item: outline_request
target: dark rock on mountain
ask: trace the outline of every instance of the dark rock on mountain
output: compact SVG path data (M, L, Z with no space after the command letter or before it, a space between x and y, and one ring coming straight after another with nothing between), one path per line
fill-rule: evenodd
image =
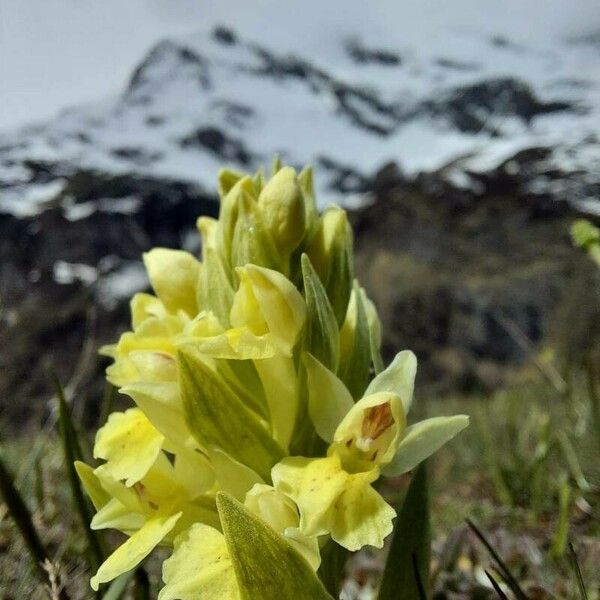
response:
M568 102L558 101L540 101L526 83L512 78L499 78L486 80L450 91L445 97L424 103L423 109L435 117L440 117L448 121L460 131L470 133L485 131L493 135L498 135L497 129L490 124L490 119L510 115L522 120L526 124L530 124L533 118L537 116L562 111L573 110L573 106Z
M361 280L379 308L384 325L384 351L389 359L400 348L413 348L421 362L421 383L439 391L489 389L511 382L542 348L554 348L562 358L587 346L600 316L600 283L596 269L571 242L568 229L578 214L567 204L524 193L515 194L514 181L506 181L501 171L489 177L488 192L478 195L448 186L434 187L432 175L413 181L402 181L390 164L381 174L374 203L352 214L356 234L356 267Z
M103 361L95 354L99 345L113 341L129 326L128 301L131 294L148 286L140 259L143 252L155 246L184 247L197 252L198 246L193 235L195 220L199 214L216 215L217 204L195 185L128 175L113 176L87 171L72 174L64 191L50 202L47 210L33 217L22 218L0 213L0 296L3 300L0 327L1 366L0 397L11 398L11 403L3 403L3 411L12 419L30 418L36 403L31 401L48 394L46 366L50 361L65 382L72 381L83 396L89 395L93 405L101 393ZM133 195L137 198L132 210L121 209ZM75 198L74 203L64 207L64 198Z
M370 48L361 43L359 39L353 38L346 43L346 50L351 58L357 63L362 64L372 63L385 66L393 67L401 65L402 61L401 56L395 52L385 49Z
M427 47L397 49L351 37L307 47L300 53L249 40L224 25L209 34L161 42L138 65L122 94L112 100L67 110L48 122L0 136L0 397L2 410L14 420L29 416L48 392L43 362L50 358L69 387L97 404L102 366L94 350L128 327L127 302L131 294L148 286L140 261L141 253L156 245L199 251L193 223L199 214L215 214L216 170L224 165L251 171L268 163L276 152L290 165L315 165L317 195L324 205L334 200L355 207L357 272L383 313L385 354L406 346L414 349L420 357L422 383L446 390L503 385L542 347L583 348L595 310L595 270L570 244L567 228L580 211L599 212L600 170L597 85L590 73L589 41L560 42L560 51L517 46L507 39L465 38L462 46L453 36L427 41Z

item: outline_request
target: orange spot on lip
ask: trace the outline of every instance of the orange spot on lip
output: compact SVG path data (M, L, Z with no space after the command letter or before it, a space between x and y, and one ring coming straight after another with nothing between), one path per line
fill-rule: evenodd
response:
M371 407L365 411L364 417L362 423L361 433L363 438L367 438L374 440L383 434L387 429L393 425L394 421L391 409L390 403L386 401L386 403Z

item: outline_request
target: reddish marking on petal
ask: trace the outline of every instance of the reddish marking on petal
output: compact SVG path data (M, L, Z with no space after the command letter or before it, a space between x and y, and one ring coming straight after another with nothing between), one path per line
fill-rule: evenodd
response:
M393 425L394 421L391 409L390 402L385 403L366 409L363 419L361 432L363 438L368 438L375 440Z

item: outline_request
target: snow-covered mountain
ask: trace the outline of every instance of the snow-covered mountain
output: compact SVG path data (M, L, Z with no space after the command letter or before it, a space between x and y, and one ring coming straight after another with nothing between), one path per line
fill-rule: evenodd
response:
M212 196L217 169L225 164L248 170L269 163L275 152L293 164L313 163L317 168L317 182L321 201L359 202L371 176L384 162L397 161L406 176L435 171L455 186L477 189L482 184L478 174L500 167L517 173L523 151L535 149L535 160L528 154L524 184L531 193L549 193L593 210L600 185L600 36L548 40L546 45L522 45L502 36L489 37L478 32L450 30L418 45L379 46L351 36L324 48L308 42L302 54L249 39L226 27L217 27L210 33L160 42L137 67L121 96L98 104L69 109L48 123L0 135L0 211L26 217L60 202L68 218L76 219L94 210L134 211L136 198L108 198L92 206L68 193L68 182L80 169L114 176L124 174L194 184Z
M521 364L528 357L501 324L508 319L533 342L542 344L575 289L591 289L579 252L572 249L567 230L580 209L600 214L600 37L561 38L527 43L466 29L438 29L438 35L396 38L376 35L326 37L321 29L299 44L297 30L287 46L283 28L254 38L220 25L208 33L162 41L142 60L119 97L67 110L49 122L0 134L0 357L4 376L0 380L0 397L10 398L16 421L33 405L29 399L46 394L44 359L51 359L64 378L99 386L101 370L89 349L110 341L127 326L127 302L132 293L148 286L140 254L155 245L199 250L194 224L198 214L216 214L216 174L223 164L249 171L269 163L276 152L293 165L314 164L319 201L363 206L351 215L356 229L356 271L383 312L386 352L409 346L419 352L422 376L438 383L445 378L462 386L503 383L507 365ZM587 320L578 301L577 320L585 332Z

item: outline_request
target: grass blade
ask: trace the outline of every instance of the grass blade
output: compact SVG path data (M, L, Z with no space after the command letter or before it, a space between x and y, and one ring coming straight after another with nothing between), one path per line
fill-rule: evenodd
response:
M424 584L422 580L421 574L419 570L419 566L416 554L413 551L412 556L413 575L416 583L419 596L419 600L427 600L427 597Z
M39 577L45 585L50 584L48 574L43 565L50 563L48 556L34 525L31 514L26 504L21 495L15 486L13 478L5 464L0 453L0 493L6 504L13 519L23 538L31 556L35 563ZM68 596L65 590L61 589L58 596L62 600L68 600Z
M110 585L102 597L102 600L119 600L123 595L129 583L135 574L134 569L117 577Z
M509 600L505 593L502 590L499 585L487 570L484 570L485 573L493 588L501 600Z
M559 516L556 533L555 533L550 551L551 555L556 558L563 556L567 547L569 530L569 523L571 496L571 487L566 477L560 482L558 491L559 503Z
M491 555L502 578L511 591L513 592L518 600L528 600L527 596L504 562L487 539L475 524L470 519L466 519L467 524Z
M570 541L568 545L569 553L569 557L571 564L573 570L577 581L578 589L581 600L588 600L588 597L580 567L577 555L574 548L572 543Z
M427 597L427 587L429 583L430 553L430 533L428 489L425 463L421 463L415 472L395 525L395 530L378 595L378 600L420 600Z
M65 466L74 503L80 518L88 544L90 559L90 567L95 572L104 560L104 554L101 541L97 532L90 528L92 513L90 505L83 493L79 479L74 464L76 460L82 460L81 448L65 397L64 391L55 373L51 372L51 376L58 401L59 427L65 460Z

